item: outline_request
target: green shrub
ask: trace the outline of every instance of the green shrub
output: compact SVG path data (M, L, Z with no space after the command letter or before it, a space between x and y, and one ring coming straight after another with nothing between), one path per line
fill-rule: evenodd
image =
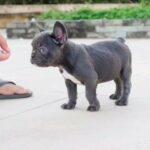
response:
M148 5L150 5L150 0L141 0L141 4L143 8L144 7Z
M60 20L58 19L67 20L73 20L90 19L105 19L103 18L110 19L145 19L150 18L150 7L143 7L137 6L139 7L135 7L119 8L115 8L107 10L93 10L89 8L82 8L80 9L67 12L63 12L55 10L51 10L47 12L41 14L38 18L41 19L51 19Z

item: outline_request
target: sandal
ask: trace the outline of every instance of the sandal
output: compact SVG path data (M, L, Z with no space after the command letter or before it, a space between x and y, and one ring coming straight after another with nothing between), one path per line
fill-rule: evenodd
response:
M24 98L31 97L32 96L32 92L28 91L30 92L25 93L21 93L21 94L16 93L9 95L11 94L6 95L8 94L0 94L0 100L7 99L15 99ZM2 85L10 84L17 85L13 82L2 80L0 80L0 87L4 86Z

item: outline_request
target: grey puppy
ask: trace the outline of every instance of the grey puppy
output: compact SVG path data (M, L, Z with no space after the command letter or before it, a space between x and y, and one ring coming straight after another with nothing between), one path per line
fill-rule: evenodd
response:
M68 40L67 31L65 27L61 22L57 21L54 26L52 33L46 32L42 32L35 36L32 42L33 49L31 57L31 63L36 65L40 67L49 67L47 66L59 67L61 73L64 77L68 93L69 101L61 106L64 109L74 109L76 104L77 94L77 84L81 84L85 85L86 97L89 103L87 110L90 111L98 111L100 108L100 104L97 98L96 94L96 90L98 83L106 82L107 81L114 80L116 85L116 89L115 93L110 96L111 99L116 99L115 105L123 106L128 104L128 97L130 92L131 86L131 55L130 51L128 47L124 42L125 42L122 38L116 39L118 40L110 41L98 42L91 45L82 45L76 44Z

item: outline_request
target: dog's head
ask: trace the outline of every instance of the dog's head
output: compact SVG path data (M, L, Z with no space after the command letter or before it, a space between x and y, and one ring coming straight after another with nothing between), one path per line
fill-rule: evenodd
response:
M34 38L32 42L32 48L31 63L41 67L56 66L61 62L63 56L63 52L62 50L66 42L68 37L66 28L65 27L61 22L57 21L54 25L52 34L46 31L41 32L37 35Z

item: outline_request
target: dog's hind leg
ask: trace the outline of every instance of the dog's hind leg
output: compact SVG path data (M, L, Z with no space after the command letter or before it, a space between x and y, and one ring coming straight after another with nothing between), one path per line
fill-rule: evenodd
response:
M131 87L131 65L127 65L129 66L126 66L122 72L121 78L123 85L123 91L122 95L119 100L114 103L119 106L124 106L128 104L128 98L130 93Z
M120 98L122 94L123 89L123 85L122 87L123 84L122 81L120 77L119 77L114 80L114 81L116 85L116 90L114 94L110 95L110 99L111 99L115 100Z

